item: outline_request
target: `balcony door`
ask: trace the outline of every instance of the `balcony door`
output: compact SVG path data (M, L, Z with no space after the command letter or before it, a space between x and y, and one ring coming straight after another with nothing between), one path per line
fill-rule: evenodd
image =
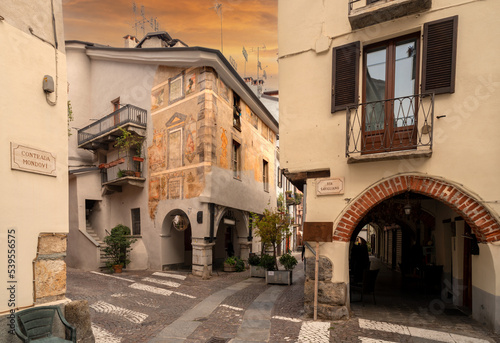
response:
M363 99L363 153L377 153L398 150L412 149L416 148L417 130L417 115L418 97L413 96L418 93L419 39L419 34L399 38L368 46L364 48L364 66L363 70L364 76Z

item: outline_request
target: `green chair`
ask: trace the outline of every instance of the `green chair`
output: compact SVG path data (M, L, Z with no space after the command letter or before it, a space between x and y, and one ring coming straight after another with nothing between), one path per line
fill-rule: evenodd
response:
M76 343L76 328L69 324L64 317L61 310L58 306L42 306L28 309L15 313L15 331L17 336L24 342L30 342L35 341L38 343L62 343L71 342ZM60 320L65 327L65 339L52 336L54 318L56 311Z

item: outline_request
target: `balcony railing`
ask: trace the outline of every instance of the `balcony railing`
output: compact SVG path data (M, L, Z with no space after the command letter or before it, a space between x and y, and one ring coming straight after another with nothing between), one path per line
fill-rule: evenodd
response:
M139 157L129 156L125 156L109 163L105 163L100 165L102 180L102 184L110 183L121 180L125 178L128 180L135 180L140 182L145 180L142 172L144 159Z
M87 143L113 131L118 129L118 128L127 124L134 124L140 128L146 129L147 119L147 111L138 107L128 104L95 122L79 130L78 131L78 144L80 148Z
M346 125L346 156L348 157L354 154L368 154L416 149L423 147L428 147L428 151L432 149L433 137L434 103L434 94L421 94L417 95L364 103L347 108Z

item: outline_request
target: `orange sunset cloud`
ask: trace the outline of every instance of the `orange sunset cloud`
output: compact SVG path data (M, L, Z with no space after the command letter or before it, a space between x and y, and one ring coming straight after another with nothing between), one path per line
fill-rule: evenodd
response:
M145 19L156 18L160 30L166 31L174 38L180 39L189 46L199 46L221 50L226 58L232 57L237 62L237 70L241 76L257 77L257 48L259 48L259 57L262 66L266 71L268 78L264 86L266 90L278 88L277 38L277 0L217 0L222 6L222 38L223 44L221 48L221 20L214 8L216 0L152 0L136 1L137 10L134 16L132 0L63 0L65 40L80 40L118 47L123 46L123 36L130 34L142 38L144 33L154 31L148 22L144 24L144 29L133 24L141 19L141 6L144 6ZM242 52L243 46L248 51L248 59L246 66Z

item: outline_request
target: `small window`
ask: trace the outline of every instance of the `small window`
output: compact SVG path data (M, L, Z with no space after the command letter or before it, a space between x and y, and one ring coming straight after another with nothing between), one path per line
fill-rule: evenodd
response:
M140 208L136 208L131 210L132 224L132 234L135 235L141 235L141 231L140 212Z
M237 142L233 140L232 158L232 162L233 176L238 179L240 179L240 168L241 170L240 151L241 145Z
M241 111L242 113L241 106L241 102L240 98L237 94L233 92L233 125L237 130L241 131Z
M268 192L269 190L269 166L267 161L265 160L263 160L263 180L264 190Z

